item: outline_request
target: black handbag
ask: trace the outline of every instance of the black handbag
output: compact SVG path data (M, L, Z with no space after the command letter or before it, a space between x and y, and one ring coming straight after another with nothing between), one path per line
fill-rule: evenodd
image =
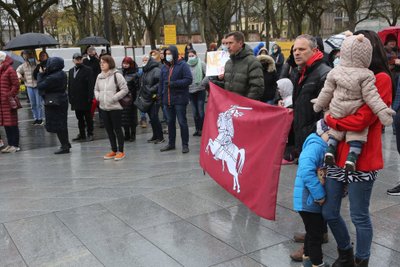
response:
M128 95L127 93L123 98L119 100L120 105L125 109L125 108L129 108L131 107L133 102L133 98L131 93L132 92L128 91ZM116 76L116 73L114 73L114 80L116 87L116 92L119 92L120 90L120 88L119 88Z
M47 106L60 106L61 104L61 102L59 94L45 94L44 97L44 105Z

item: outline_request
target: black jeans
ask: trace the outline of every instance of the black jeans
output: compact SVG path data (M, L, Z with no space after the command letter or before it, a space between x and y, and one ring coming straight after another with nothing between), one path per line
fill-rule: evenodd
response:
M299 212L305 226L306 234L304 244L304 255L309 257L313 265L319 265L323 263L322 245L324 230L326 223L325 223L321 213L313 213L303 211Z
M64 129L66 130L61 130L57 132L57 136L61 144L61 149L67 149L71 148L71 146L69 142L68 129Z
M81 137L86 137L85 130L87 130L87 135L93 135L93 118L92 118L90 110L85 111L79 110L75 110L75 114L78 121L79 132Z
M107 132L111 146L112 151L115 152L120 151L118 152L123 152L124 150L124 135L122 129L122 110L112 110L110 111L100 110L102 118L103 118L105 128ZM117 144L117 140L118 142L118 147Z
M152 128L153 136L152 136L154 139L163 140L163 136L162 127L158 116L160 105L156 103L153 103L148 112L147 112L149 116L150 120L150 123Z
M4 126L6 133L8 144L10 146L19 147L19 130L18 126Z

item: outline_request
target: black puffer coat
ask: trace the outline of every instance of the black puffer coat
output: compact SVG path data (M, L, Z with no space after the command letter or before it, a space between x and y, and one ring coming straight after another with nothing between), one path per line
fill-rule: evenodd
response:
M294 117L293 126L295 138L295 147L298 152L301 152L302 146L308 135L315 131L315 123L322 117L322 113L315 113L313 109L313 104L311 103L311 99L317 98L323 86L327 75L331 69L322 59L320 59L307 68L305 72L304 77L300 84L296 82L293 93L293 101ZM299 76L295 81L299 81Z
M66 93L67 83L67 75L63 72L64 64L64 59L57 57L52 57L47 60L46 69L44 73L38 73L38 88L45 101L45 103L47 98L58 99L59 105L57 106L51 106L45 105L46 130L49 132L56 133L67 129L68 98Z
M153 95L158 93L159 81L161 73L160 63L156 62L153 58L149 58L149 60L145 67L143 67L143 74L141 78L141 86L140 95L143 99L145 101L149 103L151 103L158 99L160 99L159 98L158 94L156 99L153 98Z
M239 53L235 55L231 55L230 60L226 63L225 67L224 80L224 89L255 100L262 100L263 95L264 91L264 80L263 76L262 67L259 61L257 61L250 46L244 45L243 49Z
M123 71L123 75L127 83L128 88L131 94L133 99L136 99L137 93L139 90L139 77L136 71L137 68L133 69L134 68L130 68L128 69L124 69ZM124 108L122 112L122 126L132 126L136 127L138 124L137 110L136 106L132 103L132 104L129 108Z
M82 64L78 68L79 70L74 78L74 72L76 67L74 67L69 70L68 81L68 91L69 101L71 105L71 109L81 111L87 111L91 109L93 97L94 97L94 83L92 69Z
M264 82L264 92L262 100L264 102L272 100L275 98L277 87L277 74L274 60L271 56L265 55L261 55L257 56L257 60L259 60L263 68Z

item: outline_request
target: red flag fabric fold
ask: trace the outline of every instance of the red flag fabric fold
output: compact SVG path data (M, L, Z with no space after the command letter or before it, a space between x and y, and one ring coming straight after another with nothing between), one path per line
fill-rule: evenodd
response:
M258 215L269 220L275 220L276 203L281 163L288 135L294 115L291 110L281 107L270 105L234 94L210 83L210 94L208 100L202 134L200 153L200 165L219 185L237 198Z

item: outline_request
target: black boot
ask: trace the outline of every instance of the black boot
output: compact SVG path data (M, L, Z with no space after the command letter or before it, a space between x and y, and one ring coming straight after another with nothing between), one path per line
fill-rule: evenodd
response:
M339 256L333 264L332 267L355 267L354 260L353 248L347 249L348 250L343 250L338 248L338 254Z
M365 259L363 260L356 258L355 259L355 267L368 267L369 259Z
M136 139L136 127L132 127L131 130L131 135L129 140L130 142L134 142Z
M70 148L66 147L63 148L62 146L60 149L54 152L54 154L65 154L70 153Z

